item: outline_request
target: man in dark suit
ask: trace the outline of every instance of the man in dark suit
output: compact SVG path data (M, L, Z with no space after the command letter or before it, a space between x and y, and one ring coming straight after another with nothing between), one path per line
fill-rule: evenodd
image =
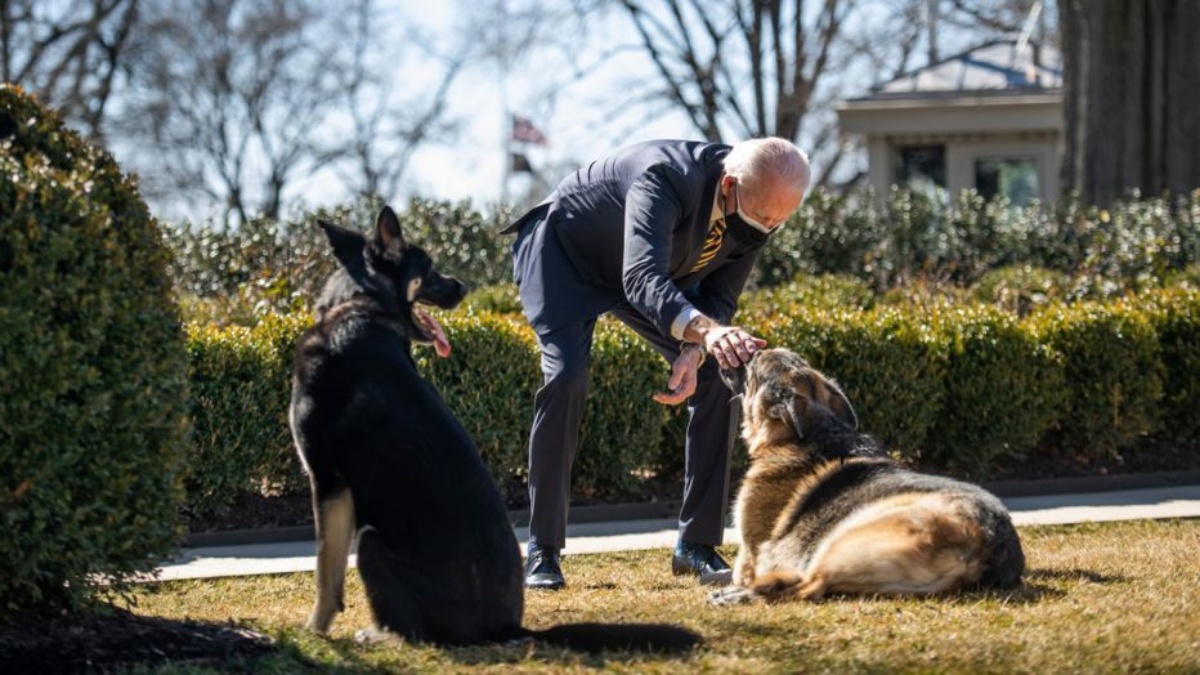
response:
M564 586L559 557L565 538L571 464L576 451L587 389L587 364L595 322L604 312L613 314L649 342L672 364L666 391L655 394L655 401L673 405L688 401L690 415L685 448L685 480L679 539L672 560L673 573L715 576L729 567L715 550L723 535L728 497L728 467L732 425L730 393L718 377L718 368L738 366L766 343L731 323L743 288L771 232L783 224L801 203L811 178L806 156L789 141L772 137L728 145L682 141L649 141L622 149L610 157L590 163L563 180L548 198L504 230L518 235L513 247L514 273L525 314L538 338L545 385L537 392L529 452L530 540L526 561L526 587L552 589Z

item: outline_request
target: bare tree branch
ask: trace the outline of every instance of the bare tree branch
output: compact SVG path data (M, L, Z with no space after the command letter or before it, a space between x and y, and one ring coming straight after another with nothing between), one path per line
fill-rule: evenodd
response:
M113 96L118 75L124 66L129 36L137 23L139 0L75 0L71 2L46 3L33 0L5 0L0 6L0 71L5 81L16 82L48 105L60 109L66 118L95 140L102 140L108 106Z

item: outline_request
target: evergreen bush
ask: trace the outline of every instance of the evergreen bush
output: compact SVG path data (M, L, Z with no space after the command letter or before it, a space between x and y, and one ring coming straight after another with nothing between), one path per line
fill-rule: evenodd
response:
M90 145L15 87L2 85L0 91L0 291L0 611L76 605L105 592L119 591L129 576L150 571L169 552L179 536L180 477L187 440L187 354L167 269L169 254L132 178L124 175L110 155Z

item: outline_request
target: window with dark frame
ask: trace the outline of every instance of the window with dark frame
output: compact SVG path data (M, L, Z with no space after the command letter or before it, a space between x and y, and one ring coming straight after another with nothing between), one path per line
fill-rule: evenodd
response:
M1012 207L1026 207L1040 196L1036 161L1029 157L990 157L976 159L974 168L975 178L975 187L981 196L989 200L999 195L1006 197Z
M944 145L914 145L898 147L897 155L896 180L898 184L914 191L930 195L938 188L945 189L947 185L946 180L946 153Z

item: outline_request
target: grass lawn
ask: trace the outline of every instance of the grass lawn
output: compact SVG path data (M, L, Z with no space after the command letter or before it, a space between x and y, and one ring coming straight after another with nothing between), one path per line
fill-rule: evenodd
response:
M578 621L678 623L702 633L706 644L684 657L621 653L590 657L536 644L447 649L402 644L358 645L353 632L370 621L358 574L350 573L346 612L336 619L332 639L319 639L301 630L314 592L311 574L163 583L138 592L136 614L213 621L235 620L274 637L281 651L254 659L138 668L138 672L328 672L574 672L598 668L618 672L950 672L1125 673L1200 672L1200 519L1021 528L1029 566L1025 586L1011 593L975 593L940 599L834 599L822 603L712 607L696 582L670 576L667 550L564 557L569 589L558 593L527 593L526 625L535 628Z

